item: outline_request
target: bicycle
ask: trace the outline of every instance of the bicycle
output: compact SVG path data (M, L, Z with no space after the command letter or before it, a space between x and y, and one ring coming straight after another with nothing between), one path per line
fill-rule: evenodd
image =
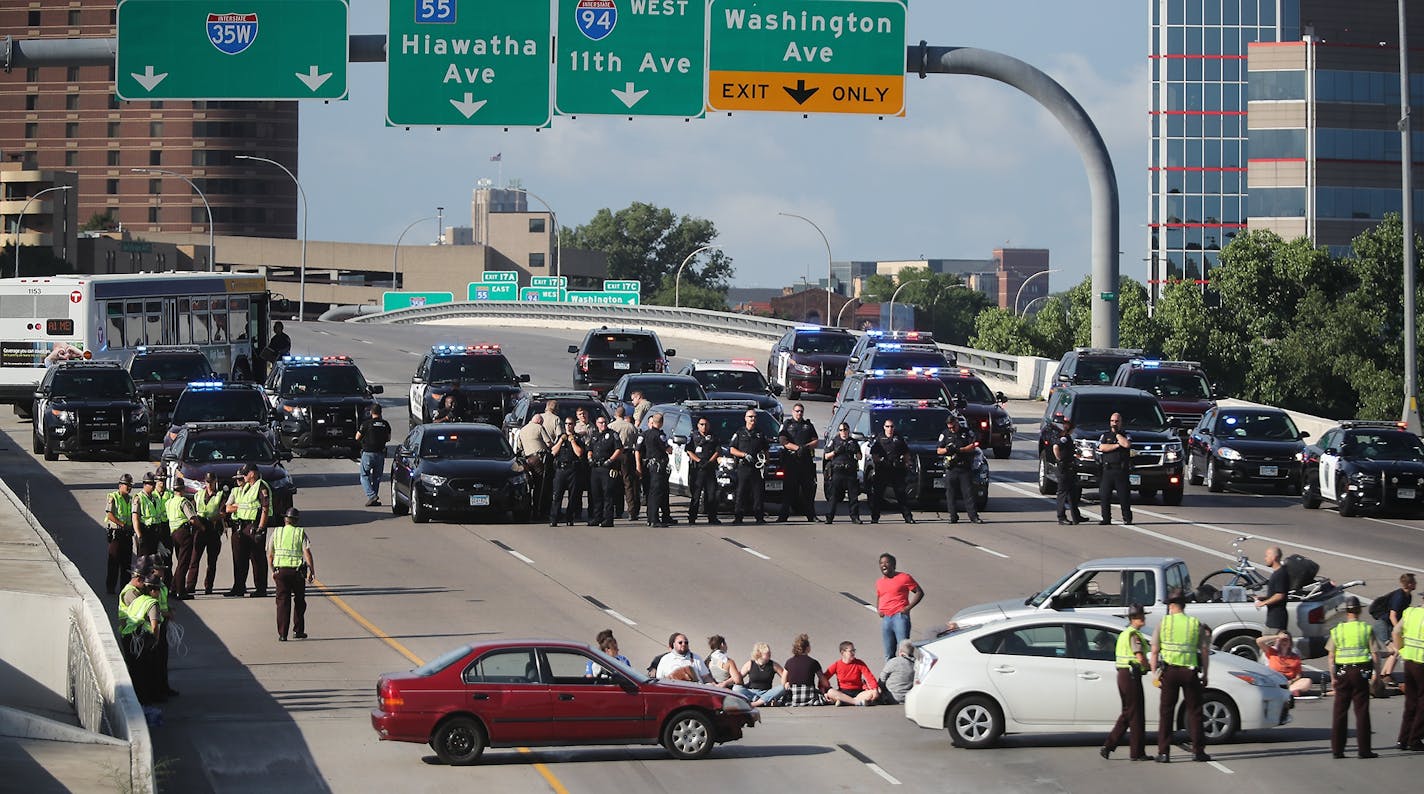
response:
M1237 586L1242 587L1250 598L1263 592L1269 581L1268 575L1262 574L1249 559L1243 545L1248 539L1245 535L1234 539L1232 543L1236 558L1232 566L1214 572L1203 577L1198 587L1198 601L1219 601L1224 587ZM1363 585L1365 581L1359 580L1338 584L1323 576L1315 576L1313 580L1287 593L1287 602L1316 601L1338 591Z

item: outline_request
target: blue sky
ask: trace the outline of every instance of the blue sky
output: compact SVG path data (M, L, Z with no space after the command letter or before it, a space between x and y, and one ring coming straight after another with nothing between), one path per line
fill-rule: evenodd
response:
M470 225L470 197L478 179L499 176L490 156L501 152L504 180L516 180L551 203L565 227L586 223L599 208L620 209L638 200L711 220L719 230L717 242L734 261L736 286L776 286L825 275L825 250L812 227L777 212L804 214L825 230L835 259L986 258L995 246L1051 248L1054 291L1070 286L1089 272L1088 188L1076 150L1051 116L1018 91L982 78L953 75L908 76L905 118L748 113L693 119L558 117L546 130L481 128L385 128L386 64L351 64L348 101L302 104L300 175L310 203L310 239L392 244L407 224L444 206L447 225ZM1147 126L1146 4L1140 0L1001 0L973 3L944 0L914 0L909 8L908 39L938 46L978 46L1018 57L1045 71L1078 98L1107 140L1120 185L1122 273L1144 278ZM351 0L351 33L385 33L389 6L385 0ZM433 241L434 224L410 231L405 243Z

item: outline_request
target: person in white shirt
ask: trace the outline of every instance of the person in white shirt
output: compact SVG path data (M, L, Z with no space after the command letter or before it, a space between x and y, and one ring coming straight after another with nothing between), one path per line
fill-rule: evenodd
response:
M703 659L690 650L687 635L675 632L669 639L669 652L663 655L659 661L656 671L656 677L707 683L715 683Z

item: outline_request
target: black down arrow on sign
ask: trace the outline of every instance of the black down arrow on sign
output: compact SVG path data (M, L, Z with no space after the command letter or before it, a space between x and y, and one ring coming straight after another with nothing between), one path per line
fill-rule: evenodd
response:
M799 79L795 88L787 86L782 87L788 94L798 105L802 105L819 91L819 88L814 87L807 90L804 79Z

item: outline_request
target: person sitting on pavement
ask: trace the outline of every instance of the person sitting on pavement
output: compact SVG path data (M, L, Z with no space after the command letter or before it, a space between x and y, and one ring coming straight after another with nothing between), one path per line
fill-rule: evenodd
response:
M687 635L675 632L669 639L669 651L659 659L655 677L694 682L715 683L703 659L690 650Z
M708 638L709 652L706 663L715 685L721 688L729 689L735 693L750 698L749 691L745 688L743 679L739 667L728 657L726 639L721 635L714 635Z
M772 659L770 646L764 642L759 642L754 645L751 657L742 667L740 671L743 679L743 684L752 700L752 706L777 706L785 692L785 671L781 664Z
M882 684L880 702L887 704L903 704L907 694L912 687L914 679L914 642L907 639L898 643L896 656L886 662L879 677Z
M837 684L826 691L826 697L837 706L846 705L865 706L874 704L879 699L879 684L866 663L856 657L854 642L844 641L839 646L840 658L825 669L827 679L834 678Z
M808 654L811 646L808 635L803 633L798 635L793 641L792 655L784 664L784 677L788 698L787 704L791 706L819 706L827 703L823 693L830 687L820 663Z
M1292 698L1308 694L1313 686L1313 680L1302 674L1302 657L1295 651L1292 639L1288 633L1283 631L1275 635L1259 637L1256 641L1262 652L1267 665L1287 679Z

